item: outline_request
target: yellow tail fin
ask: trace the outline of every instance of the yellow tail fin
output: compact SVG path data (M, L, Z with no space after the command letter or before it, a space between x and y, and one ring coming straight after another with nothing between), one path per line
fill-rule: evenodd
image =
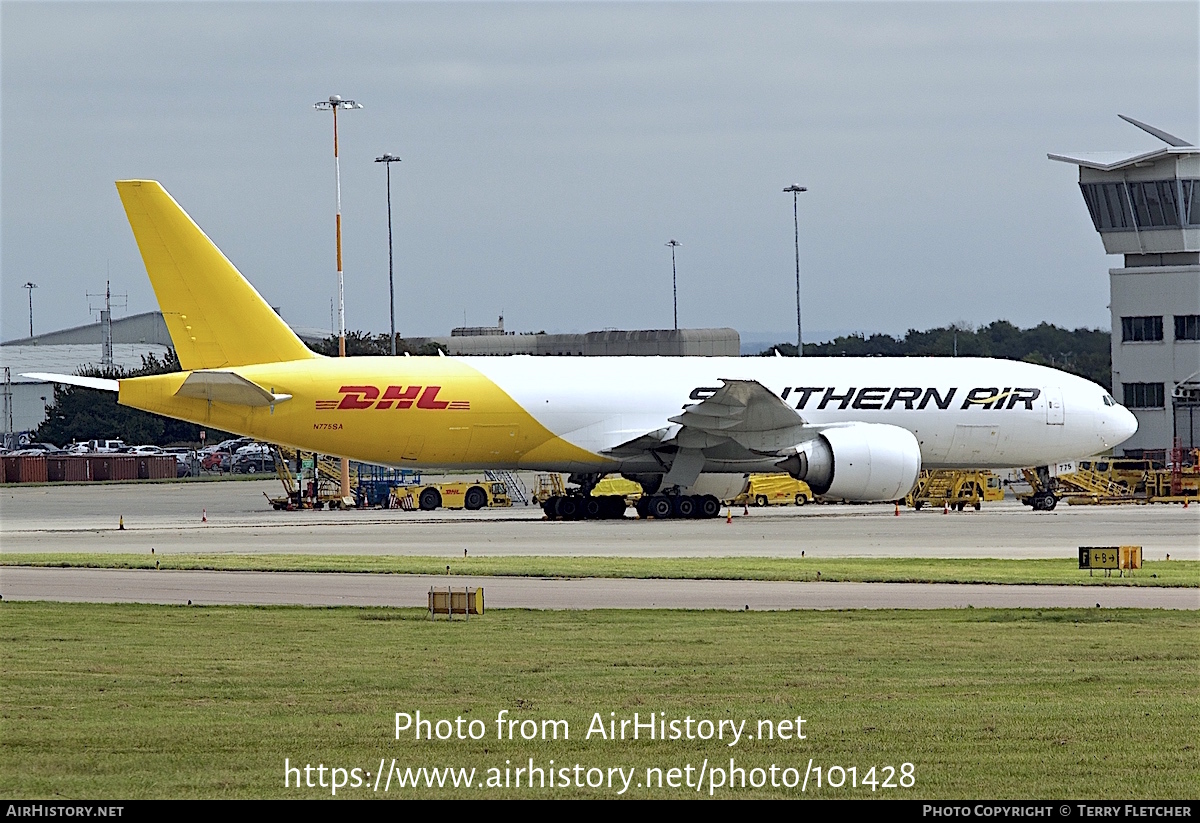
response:
M317 358L157 181L145 180L118 181L116 185L183 370L205 369Z

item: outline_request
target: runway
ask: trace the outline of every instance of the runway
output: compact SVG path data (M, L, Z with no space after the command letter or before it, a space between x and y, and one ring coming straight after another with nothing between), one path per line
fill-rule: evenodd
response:
M828 557L947 557L1052 558L1075 557L1080 545L1142 545L1144 559L1200 559L1200 506L1059 506L1054 512L1034 512L1013 500L986 504L981 512L901 509L897 518L891 505L814 505L730 510L732 521L718 520L612 521L545 522L538 508L519 506L475 512L456 511L416 512L393 510L279 512L271 509L263 494L280 494L278 480L241 482L203 482L166 484L5 486L0 493L0 543L4 552L199 552L323 554L396 554L459 557L466 548L472 555L715 556Z
M9 600L217 605L283 605L384 607L425 607L430 587L483 587L488 608L559 609L654 609L787 610L995 608L1115 608L1200 609L1200 589L1129 587L854 583L633 579L558 579L334 573L176 571L3 567L0 571L0 595Z
M693 520L548 522L535 507L466 511L411 512L396 510L278 512L263 497L278 492L277 481L170 483L166 484L6 486L0 495L0 552L181 553L387 554L461 557L465 548L472 556L747 557L835 557L1074 558L1080 545L1142 545L1145 559L1200 559L1200 507L1162 506L1059 507L1055 512L1035 513L1012 500L986 505L981 512L895 511L891 505L816 505L728 510L732 520ZM65 569L6 567L0 570L0 594L6 599L162 603L425 607L430 586L483 586L490 608L570 609L629 608L712 609L917 609L983 607L1200 608L1198 590L1113 586L1018 586L690 580L489 578L403 575Z

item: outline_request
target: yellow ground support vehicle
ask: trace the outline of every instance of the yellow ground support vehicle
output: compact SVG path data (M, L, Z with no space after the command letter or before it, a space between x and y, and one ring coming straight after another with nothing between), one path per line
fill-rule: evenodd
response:
M1078 462L1075 472L1058 475L1054 494L1066 498L1069 504L1099 504L1177 502L1189 502L1200 498L1200 471L1196 466L1197 454L1186 454L1177 474L1170 467L1158 468L1149 460L1125 458L1102 458Z
M596 497L614 495L624 496L630 505L635 505L637 500L641 498L643 491L641 485L634 481L628 480L618 475L610 475L601 480L590 492L591 496Z
M304 466L299 467L297 463L297 451L289 447L271 445L271 452L274 457L275 470L283 485L285 497L274 498L266 495L275 510L320 509L327 505L331 509L345 508L353 505L352 498L344 498L339 494L340 480L340 459L331 456L308 453L308 458L302 458ZM353 488L357 483L357 473L352 464L351 473L351 484Z
M510 507L512 503L504 483L489 481L461 482L423 484L395 489L394 494L398 503L398 507L408 509L418 508L425 511L431 511L439 508L477 510L487 507Z
M535 487L531 497L531 504L539 506L547 500L552 497L565 495L565 486L562 475L558 473L538 473L535 479Z
M995 502L1003 499L1004 491L999 477L989 471L951 470L922 470L915 487L905 499L905 505L918 510L926 505L939 505L951 507L961 511L969 505L979 511L983 501Z
M743 490L732 502L736 505L754 505L759 507L773 505L804 505L814 499L814 494L806 482L797 480L785 473L780 474L752 474L748 476L746 485Z

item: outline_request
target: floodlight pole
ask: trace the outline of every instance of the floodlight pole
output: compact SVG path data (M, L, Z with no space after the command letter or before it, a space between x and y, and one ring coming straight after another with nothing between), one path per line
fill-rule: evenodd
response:
M38 287L34 282L28 282L22 286L22 287L27 289L29 296L29 335L31 339L34 335L33 326L32 290Z
M671 247L672 263L673 301L674 330L678 331L677 304L676 269L675 248L681 245L676 240L672 239L664 245Z
M798 206L797 199L799 193L807 191L806 188L794 184L782 191L793 193L795 244L796 305L797 309L797 357L803 356L801 313L800 268L798 238Z
M387 153L375 159L377 163L384 162L387 172L387 203L388 225L389 265L389 291L391 356L396 356L396 339L394 309L393 256L392 221L392 216L390 192L390 163L395 162L401 162L401 158Z
M344 283L342 259L341 234L340 166L338 144L337 113L338 109L361 109L362 105L353 100L345 100L337 95L331 95L327 101L320 101L314 104L314 109L321 111L333 110L333 141L335 166L336 212L335 222L336 228L336 249L338 292L339 357L346 357L345 339L346 331L344 312ZM341 463L341 482L340 495L344 498L348 496L350 491L349 470L349 460L342 456Z

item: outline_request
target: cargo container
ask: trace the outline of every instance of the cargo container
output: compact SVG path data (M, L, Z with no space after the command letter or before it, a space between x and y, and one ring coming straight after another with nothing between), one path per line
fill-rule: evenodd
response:
M79 456L52 456L46 458L47 468L47 480L53 482L84 482L90 479L88 458Z
M46 482L47 478L46 456L10 456L2 458L4 475L3 482L11 483Z
M137 462L137 478L142 479L164 479L177 477L177 461L174 455L143 455L135 458Z
M115 455L88 457L91 480L97 481L116 480L132 480L138 478L138 458L130 456Z

